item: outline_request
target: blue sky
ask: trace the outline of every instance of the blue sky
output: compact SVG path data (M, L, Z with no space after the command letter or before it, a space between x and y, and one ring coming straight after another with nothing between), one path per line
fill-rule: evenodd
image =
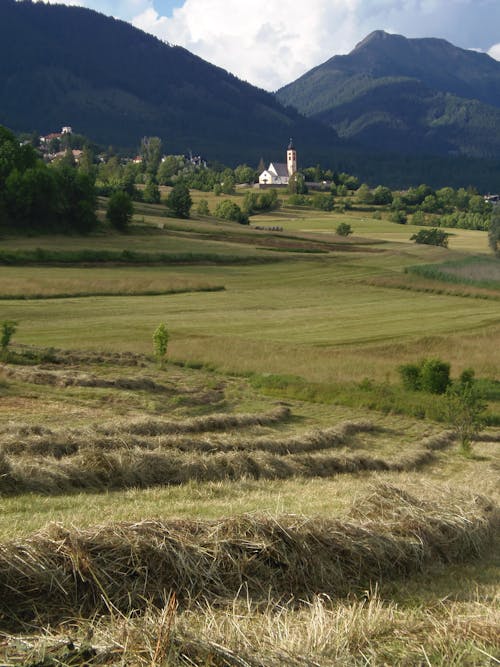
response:
M411 37L441 37L463 48L481 50L500 60L500 0L306 0L251 0L113 0L46 0L85 6L122 19L171 43L183 46L207 60L232 72L241 78L269 90L274 90L335 55L348 52L371 31L381 29Z

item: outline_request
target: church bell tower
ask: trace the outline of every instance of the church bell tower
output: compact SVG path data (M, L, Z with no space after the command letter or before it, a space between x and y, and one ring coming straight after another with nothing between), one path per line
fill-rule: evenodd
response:
M297 172L297 154L295 149L293 145L293 141L291 138L287 150L287 168L289 177Z

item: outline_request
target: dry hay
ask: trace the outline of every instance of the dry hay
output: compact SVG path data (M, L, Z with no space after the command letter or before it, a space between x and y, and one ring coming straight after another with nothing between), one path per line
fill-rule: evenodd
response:
M428 607L410 608L382 598L375 589L368 595L333 600L323 595L316 595L299 607L293 603L271 601L264 608L236 599L228 605L195 605L187 609L180 609L173 594L162 609L149 605L141 615L116 613L90 620L80 619L53 629L43 629L39 635L3 635L4 659L10 667L48 667L52 665L133 665L137 667L183 667L197 665L220 667L329 667L364 665L424 665L426 656L433 656L432 664L453 667L468 665L491 667L499 647L498 629L500 609L495 610L495 601L479 599L464 603L446 600Z
M217 413L205 416L176 421L163 420L148 418L132 421L119 421L101 425L96 428L96 432L106 435L127 434L150 436L155 436L167 434L190 433L199 433L211 431L225 431L236 428L242 428L250 426L264 426L276 424L288 420L291 414L289 408L285 406L281 406L267 413L255 414L250 414L241 413L237 414Z
M202 482L235 481L246 478L275 480L296 477L329 477L337 474L370 471L392 471L399 472L415 470L434 461L436 456L434 449L449 445L453 440L452 432L446 432L431 439L427 439L412 452L392 459L386 459L364 453L347 454L324 451L283 454L265 451L245 451L205 452L158 448L150 450L127 446L125 441L120 449L106 451L102 447L90 446L80 449L76 454L59 459L39 456L9 457L3 451L0 455L0 495L10 495L32 492L54 495L80 490L101 491L169 485L180 485L192 481Z
M72 371L49 370L38 366L20 367L0 365L0 369L6 377L25 382L42 385L48 385L65 388L73 386L84 387L109 388L131 390L144 390L154 392L168 390L165 385L159 384L150 378L144 376L133 378L124 377L118 378L104 378L88 373Z
M340 597L382 581L418 572L433 564L463 561L480 555L499 530L499 510L488 499L478 496L444 497L433 502L421 500L390 486L380 485L361 503L354 516L345 521L289 515L278 517L247 515L213 521L147 521L100 526L80 531L55 524L23 541L12 541L0 545L0 623L3 628L20 628L25 623L59 622L70 617L88 617L115 609L124 613L144 609L148 602L161 607L173 592L181 605L203 600L211 603L228 601L240 594L256 602L285 599L306 600L317 594Z
M304 452L312 452L344 445L351 436L360 433L378 431L377 427L367 420L352 421L346 420L333 427L326 429L318 429L303 434L285 437L268 436L246 437L240 434L222 434L217 437L182 435L138 436L131 434L115 436L98 435L91 429L75 429L53 430L44 426L26 425L6 428L0 435L0 446L6 454L17 456L27 453L34 455L51 456L58 458L75 454L80 450L88 448L90 442L94 448L104 451L110 451L126 447L153 450L178 450L182 452L199 452L210 453L240 451L266 451L281 455Z
M144 367L146 358L144 355L128 351L118 352L91 351L73 350L50 348L45 348L18 343L14 343L11 347L15 351L49 359L50 363L66 365L102 364L118 366Z

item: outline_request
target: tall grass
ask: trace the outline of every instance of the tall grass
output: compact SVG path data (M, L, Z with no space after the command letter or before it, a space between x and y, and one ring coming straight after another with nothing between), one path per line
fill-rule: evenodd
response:
M220 264L224 265L239 264L264 264L268 262L280 261L280 257L252 256L245 256L225 254L183 252L185 253L166 253L162 252L154 253L141 252L127 249L121 251L88 249L74 250L51 250L43 248L38 248L34 250L0 250L0 265L16 266L37 265L52 265L99 264L135 265L156 264L166 265L189 264Z
M462 284L495 289L500 290L500 269L498 261L492 258L484 257L469 257L464 259L428 265L417 265L404 268L405 272L414 274L435 280L458 284Z

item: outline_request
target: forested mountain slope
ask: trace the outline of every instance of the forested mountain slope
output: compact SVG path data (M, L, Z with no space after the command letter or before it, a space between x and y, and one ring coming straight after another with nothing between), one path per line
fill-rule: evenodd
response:
M492 158L500 156L500 63L485 54L457 48L444 40L431 38L411 39L377 30L364 40L347 56L335 56L277 92L277 98L285 104L296 106L299 111L332 127L344 138L354 139L364 146L409 154L465 155Z
M0 0L0 123L16 131L57 132L65 124L101 143L121 147L136 147L143 135L159 135L170 153L192 151L229 163L280 157L290 137L295 136L302 149L302 157L312 162L324 159L338 142L335 132L302 117L293 110L285 109L273 95L242 81L179 47L172 47L126 23L83 8L8 0Z

